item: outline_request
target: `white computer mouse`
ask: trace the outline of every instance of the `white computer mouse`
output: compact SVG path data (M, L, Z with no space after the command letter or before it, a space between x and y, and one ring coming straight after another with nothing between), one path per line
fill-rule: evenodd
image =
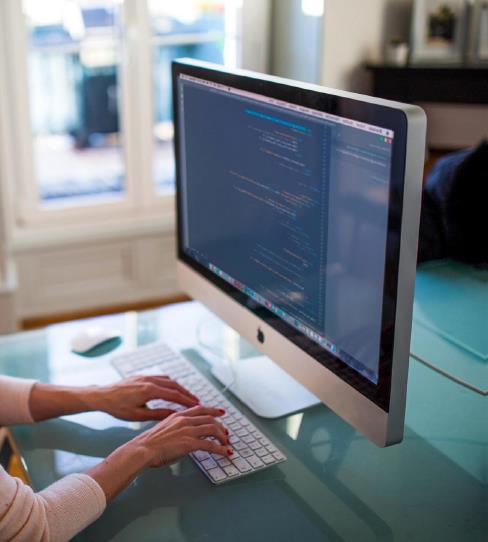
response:
M112 339L120 338L120 334L116 331L97 327L89 327L82 330L71 339L71 347L72 351L78 354L85 354L94 348Z

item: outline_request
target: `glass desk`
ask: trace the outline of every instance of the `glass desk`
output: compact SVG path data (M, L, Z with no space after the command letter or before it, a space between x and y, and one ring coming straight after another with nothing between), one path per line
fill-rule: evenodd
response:
M167 468L145 472L107 508L103 516L75 539L81 541L259 541L311 542L329 540L485 540L488 531L486 398L463 388L412 359L410 366L405 435L404 443L383 450L374 446L324 406L274 421L256 419L242 404L238 406L279 444L288 457L286 463L218 487L212 486L188 457ZM452 264L423 267L418 275L412 350L478 386L486 385L487 341L487 276ZM68 473L85 470L144 428L144 424L120 422L102 413L89 413L27 426L16 426L13 431L35 489L39 490ZM119 329L125 338L116 352L159 339L166 340L207 373L211 364L224 353L229 359L256 354L236 334L198 303L190 302L141 313L129 313L97 318L97 324ZM76 385L110 382L118 378L109 363L110 354L87 360L69 352L69 339L87 320L55 325L41 331L22 333L0 339L0 373ZM464 322L457 330L454 315ZM449 297L454 304L446 311Z

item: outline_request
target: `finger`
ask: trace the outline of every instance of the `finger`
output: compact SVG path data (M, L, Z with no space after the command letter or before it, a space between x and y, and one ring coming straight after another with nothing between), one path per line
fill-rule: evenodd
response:
M175 402L182 405L189 407L195 406L196 400L192 399L176 390L164 388L151 384L148 390L148 394L146 397L146 401L156 399L163 399L167 401Z
M181 418L185 426L197 426L212 425L216 426L219 430L224 439L227 440L229 433L228 429L223 425L216 420L213 416L206 415L202 416L198 416L186 417Z
M235 456L234 452L230 446L223 446L214 441L203 439L195 439L195 441L192 440L193 451L201 450L206 451L210 453L215 453L223 456L230 457Z
M163 388L169 388L174 389L180 392L197 401L199 399L193 394L177 382L173 380L167 376L150 375L144 378L148 381L154 384Z
M216 420L214 416L208 415L203 415L201 416L188 416L190 417L183 416L184 424L186 426L194 426L203 425L214 424L221 428L225 435L229 431L221 424ZM184 414L189 411L184 411L183 414Z
M192 427L188 429L188 433L195 438L201 438L214 437L218 439L223 445L228 445L229 441L222 427L220 427L215 424L206 424Z
M191 416L198 416L209 415L215 417L219 417L225 414L225 410L221 408L205 407L207 406L198 405L191 408L186 409L182 414L186 417Z
M165 408L159 408L153 409L147 408L143 408L141 414L144 418L144 421L155 420L161 420L166 418L172 414L176 413L177 411L171 409Z

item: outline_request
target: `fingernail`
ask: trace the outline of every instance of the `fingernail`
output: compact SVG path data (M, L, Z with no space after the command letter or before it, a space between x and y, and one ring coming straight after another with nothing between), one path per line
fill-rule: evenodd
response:
M229 435L229 431L225 428L224 427L225 434L228 435Z
M227 449L227 453L230 457L231 456L234 454L233 450L229 449Z
M225 410L221 408L216 409L223 414L225 414Z

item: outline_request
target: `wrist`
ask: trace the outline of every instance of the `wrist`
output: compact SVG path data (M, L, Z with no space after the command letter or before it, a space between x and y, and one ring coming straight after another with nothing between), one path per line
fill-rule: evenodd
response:
M29 399L29 406L32 417L35 421L40 421L45 419L78 413L94 409L91 403L91 392L92 388L82 388L58 386L36 382L32 388Z
M152 452L137 436L135 438L119 447L115 452L119 456L124 456L126 463L131 466L129 469L135 476L147 468L151 466L152 458Z
M154 451L147 441L147 437L146 432L144 432L134 438L123 446L127 446L129 453L133 454L137 463L141 465L141 469L147 468L151 466L154 460Z
M105 459L87 472L100 486L105 494L107 502L110 502L119 492L130 484L146 467L150 466L150 456L144 446L142 446L135 439L123 445L118 448Z
M79 388L78 391L79 398L85 407L85 411L106 411L105 405L106 401L104 399L107 393L106 388L99 386L89 386L87 387Z

